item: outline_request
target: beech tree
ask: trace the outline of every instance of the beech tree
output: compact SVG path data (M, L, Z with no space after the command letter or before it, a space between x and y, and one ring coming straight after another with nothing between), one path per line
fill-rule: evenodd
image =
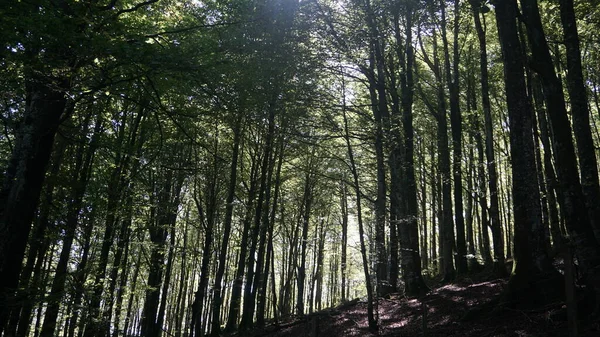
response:
M305 1L271 0L189 2L171 1L106 1L98 3L42 0L0 4L0 109L0 164L4 167L0 197L0 334L4 336L215 336L267 328L294 317L312 320L314 312L366 296L366 328L376 333L382 324L377 307L381 297L402 295L419 300L441 279L445 284L475 274L502 278L511 275L501 304L521 308L543 302L546 289L558 297L582 290L597 294L599 253L597 144L599 140L598 44L591 34L596 30L597 4L568 1L431 1L331 0ZM565 257L566 273L560 275L552 259ZM570 248L579 268L571 271ZM566 303L573 314L576 300Z

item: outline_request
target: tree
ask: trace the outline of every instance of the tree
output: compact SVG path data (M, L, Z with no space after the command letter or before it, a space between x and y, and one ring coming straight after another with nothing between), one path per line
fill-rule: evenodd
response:
M479 43L480 59L480 67L481 97L484 116L485 142L486 165L488 170L488 184L490 200L489 212L494 246L494 271L499 275L505 275L506 271L504 264L504 244L502 234L499 211L498 188L498 177L494 147L493 124L490 99L487 49L486 34L481 21L480 14L485 21L485 15L480 13L485 12L488 8L480 1L472 1L471 3L475 26ZM485 230L483 234L487 234L487 225L483 226ZM483 213L487 206L482 208ZM487 203L482 203L482 206L487 205Z
M535 283L538 278L545 277L552 271L544 246L540 244L542 228L539 191L535 163L533 140L533 113L530 101L527 96L524 73L524 52L519 41L517 26L517 6L511 1L497 1L496 6L496 17L504 67L504 74L506 90L506 99L510 121L511 166L513 171L513 179L512 183L514 215L514 265L505 296L510 303L533 301L540 295L540 289Z

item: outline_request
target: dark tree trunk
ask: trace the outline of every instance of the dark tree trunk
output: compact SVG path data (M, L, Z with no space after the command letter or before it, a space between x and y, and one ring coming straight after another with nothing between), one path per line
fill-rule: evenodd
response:
M540 215L540 200L535 163L532 124L532 108L526 90L524 71L524 56L519 41L516 18L518 13L516 3L506 0L496 2L496 17L503 58L506 95L510 124L510 142L512 171L514 218L514 266L505 295L505 299L508 303L521 305L530 301L538 301L540 293L540 288L537 284L538 280L545 274L549 273L552 267L544 249L540 244L540 230L542 226Z
M438 267L438 244L439 240L437 238L439 231L437 228L440 223L439 218L439 211L440 203L437 201L440 199L439 178L439 170L436 169L435 156L435 142L432 140L430 144L430 156L431 178L430 182L431 186L432 202L432 213L431 217L432 221L431 230L431 236L432 240L431 245L431 259L433 268L437 273Z
M304 300L306 273L306 260L308 235L310 219L312 209L314 181L313 180L314 178L309 169L305 175L305 180L303 200L302 226L300 260L300 262L297 268L297 292L296 305L297 315L301 316L304 315L304 306L305 308ZM314 160L312 155L310 161ZM308 166L312 168L312 163Z
M111 337L117 337L120 332L120 320L124 296L131 267L128 265L131 233L131 227L133 216L132 212L133 208L132 207L133 199L131 195L128 195L126 207L128 213L125 220L124 218L123 222L127 222L120 227L126 232L121 234L118 246L123 246L123 260L118 264L123 266L123 270L120 275L119 287L116 294L115 317L114 329ZM110 311L107 315L110 316Z
M583 275L590 276L587 272L598 273L593 270L600 264L600 246L595 238L580 180L570 124L567 115L561 82L556 75L542 26L537 0L521 0L521 5L533 56L535 64L534 70L540 74L547 108L554 135L554 142L553 147L556 162L561 164L557 166L558 181L565 198L565 209L564 209L566 224L573 242Z
M453 192L454 200L454 215L456 230L456 270L459 274L463 274L467 272L465 228L463 212L462 181L462 170L461 166L462 158L462 118L460 110L459 81L459 48L458 44L459 28L459 0L454 0L453 46L453 54L452 67L450 63L449 48L446 30L445 0L441 0L442 26L442 36L444 48L444 57L446 73L446 78L449 90L450 115L453 154L452 173L454 181L454 188Z
M344 136L347 148L348 156L350 163L350 167L353 178L353 185L356 195L356 201L357 217L359 233L360 249L361 253L363 270L364 274L367 292L367 307L368 325L371 332L378 332L378 325L374 315L374 307L373 303L374 299L374 295L369 270L369 265L367 257L366 247L364 237L364 228L362 218L361 193L359 182L359 178L356 167L351 143L350 142L350 135L348 127L348 122L346 114L345 99L344 97L343 117L344 123Z
M490 221L488 217L488 208L486 194L486 179L484 167L486 163L484 161L484 153L482 137L480 133L477 133L475 137L479 160L478 171L478 184L479 186L477 196L480 206L481 212L480 229L482 245L481 254L485 265L491 265L495 263L492 257L488 229L490 226ZM500 267L503 268L499 270L505 270L503 266L494 267L495 272L498 272Z
M391 128L390 131L390 146L388 159L388 163L390 174L390 191L389 196L390 200L389 235L389 260L390 264L389 269L389 282L392 292L397 291L397 287L399 272L399 243L398 230L406 214L405 207L402 195L403 191L402 186L402 169L404 148L401 130L402 124L400 97L397 89L399 85L396 74L397 70L393 58L388 63L389 67L391 106L392 113L390 117ZM394 29L397 43L401 44L399 28L399 17L396 11L394 18ZM399 45L397 54L404 56ZM403 63L400 58L398 56L398 62Z
M347 277L348 273L347 262L347 251L348 229L348 191L346 183L342 181L341 186L341 195L340 199L341 203L341 211L342 219L341 228L342 232L341 245L341 258L340 262L341 274L341 301L345 302L347 298L346 289Z
M159 337L162 332L161 320L158 316L160 303L160 290L163 283L163 275L165 272L165 251L166 241L168 234L168 227L175 226L177 210L179 203L179 198L183 183L183 176L180 171L176 177L170 169L166 172L162 172L162 176L157 176L152 178L159 180L155 182L157 190L153 192L157 197L156 203L152 209L149 227L150 237L152 243L146 293L142 312L141 335L149 337Z
M403 171L401 175L403 180L404 200L406 213L404 221L401 221L398 233L400 238L402 274L405 285L406 295L413 296L423 295L429 290L422 277L421 270L421 260L419 252L418 206L414 159L414 134L412 109L414 90L413 72L414 56L412 45L412 20L413 10L409 5L406 10L407 33L405 47L405 57L399 58L406 62L401 77L402 95L401 99L402 111L402 123L404 135L403 144L404 155Z
M470 145L468 148L468 157L467 188L466 190L468 194L466 209L465 211L466 217L465 221L468 259L468 266L470 271L474 271L481 268L476 256L475 232L473 222L474 205L477 199L478 193L485 191L473 190L475 177L477 172L475 159L474 146ZM479 116L472 112L477 110L477 102L475 70L472 57L474 48L470 45L468 53L469 57L468 62L469 67L467 79L467 91L466 95L467 107L467 115L470 116L469 140L468 144L474 144L481 145L481 125ZM481 156L483 161L483 149L481 149ZM477 137L477 143L474 141Z
M592 227L595 233L596 239L600 241L600 198L600 193L596 154L590 126L590 120L586 87L582 69L580 46L573 3L573 0L560 0L560 13L566 50L567 66L567 85L570 101L573 120L573 131L575 136L581 175L581 184Z
M271 210L263 215L263 221L267 222L265 225L267 226L265 236L268 237L267 242L267 256L264 263L265 267L264 270L257 281L258 294L257 303L257 325L260 327L264 327L265 321L265 314L268 282L270 261L272 260L273 250L273 240L275 221L275 216L277 212L281 183L281 173L284 155L285 144L283 136L280 136L277 155L273 157L278 158L274 185L273 200ZM265 205L269 205L270 196L268 194ZM269 181L271 181L271 177L269 177ZM273 292L273 296L275 296L275 292Z
M427 219L427 173L425 159L426 148L423 138L420 138L418 143L419 145L419 163L420 169L421 201L421 221L422 225L421 248L421 252L422 268L428 269L429 263L429 235Z
M131 288L131 292L128 299L128 304L125 316L123 331L125 336L133 334L129 332L132 325L135 326L135 318L133 324L130 324L132 320L132 316L135 294L136 289L138 284L137 280L138 280L141 264L141 258L142 254L138 254L138 257L136 263L131 282L132 286Z
M376 256L375 269L377 284L376 290L379 297L387 294L390 290L387 273L387 253L385 241L385 231L387 207L387 193L385 161L385 135L390 133L389 122L390 115L387 101L385 63L382 36L377 25L377 20L370 1L366 0L365 5L367 26L369 31L370 65L367 71L371 95L371 102L375 125L375 146L377 169L377 195L375 201L375 252Z
M473 5L473 14L479 43L480 55L480 69L481 75L480 79L482 104L484 115L485 141L486 166L488 170L488 184L490 201L489 214L489 222L491 226L494 249L494 273L499 276L506 276L506 270L504 266L504 242L502 234L502 225L500 219L498 193L498 178L494 148L493 125L489 89L489 82L486 33L484 29L485 25L485 16L483 26L480 17L481 2L477 5ZM488 210L482 210L482 219L486 216L484 212ZM487 235L487 225L485 228L484 235Z
M221 246L219 254L218 266L213 289L212 327L211 332L213 336L218 336L221 332L220 324L221 320L220 314L222 301L222 281L225 269L227 254L231 231L233 216L233 206L237 184L237 173L238 159L240 147L242 130L242 117L238 117L233 128L233 132L234 138L228 189L226 200L226 205Z
M141 147L144 132L140 130L140 125L146 114L147 110L147 102L143 99L137 108L138 110L130 123L126 123L128 114L124 114L122 121L122 126L119 130L116 143L119 147L115 157L114 170L113 168L108 182L111 187L108 191L106 210L105 228L97 264L94 277L93 290L88 308L88 323L83 337L103 337L103 327L101 322L100 311L104 289L104 285L111 249L114 243L119 202L122 200L122 192L129 182L131 178L131 173L129 167L132 157L129 152L136 146ZM129 130L124 126L130 124ZM128 130L127 139L125 134Z
M268 128L263 153L262 152L263 159L261 167L260 186L256 207L255 209L254 224L251 235L251 242L246 269L246 281L244 289L244 298L242 315L242 319L240 325L240 329L249 329L253 328L257 291L262 275L262 270L264 266L264 260L267 228L268 224L268 206L270 201L271 185L271 181L273 169L273 161L272 163L275 126L276 98L274 97L270 103L269 107L268 122ZM255 253L258 253L255 265Z
M83 310L82 301L85 289L85 284L87 268L90 252L92 235L93 225L92 216L90 216L90 221L86 226L83 233L84 243L82 250L83 250L82 256L75 273L73 282L74 292L72 299L73 310L68 320L68 330L67 337L74 337L76 328L79 322L79 318Z
M63 246L55 272L50 293L48 296L48 305L44 317L44 321L40 335L42 337L54 337L59 310L65 290L68 271L68 264L71 252L71 247L75 238L79 217L83 204L83 199L91 173L94 154L97 147L98 136L102 128L101 118L95 121L95 125L92 138L89 145L84 142L77 149L75 159L74 175L72 183L73 189L69 198L70 202L66 217L65 228L64 226ZM87 134L91 115L86 120L82 135Z
M23 260L35 210L38 204L46 170L51 154L56 132L67 103L66 91L68 86L68 80L64 78L50 79L34 75L28 82L26 86L27 95L25 111L22 122L17 132L15 142L10 161L4 175L2 189L0 193L0 334L4 327L14 304L14 295L18 285Z
M322 298L323 276L324 250L325 241L326 233L326 227L325 220L321 219L318 241L316 266L315 279L316 287L314 300L315 302L316 310L319 311L322 309Z
M23 337L27 334L28 326L29 326L34 304L34 299L40 297L39 291L41 275L41 268L50 244L50 211L53 204L57 179L64 157L67 142L64 138L59 137L55 146L48 182L45 184L45 188L39 208L34 232L29 240L29 246L27 262L23 269L21 276L19 293L12 311L11 317L8 328L3 332L7 337L12 335Z
M217 176L216 163L217 159L215 156L211 174L211 178L206 187L208 192L206 198L206 210L202 205L202 201L195 197L195 203L202 220L203 225L205 230L199 281L198 288L194 295L194 300L192 306L191 333L193 337L199 337L204 336L204 321L203 317L205 301L207 296L211 259L213 251L214 232L217 202Z
M557 185L555 172L553 167L552 158L552 151L550 135L548 128L547 117L547 113L543 106L541 83L534 76L533 80L532 91L537 107L540 136L541 141L544 148L543 157L543 163L545 175L545 182L547 190L546 194L548 205L550 232L551 230L554 251L557 253L564 238L560 226L560 219L557 205L561 205L560 208L564 210L564 199L559 191L556 190Z
M185 225L183 235L183 246L184 248L181 254L181 264L177 298L175 312L175 326L174 337L181 337L182 333L182 327L184 327L184 320L186 308L186 301L184 298L184 293L187 298L187 286L189 282L189 271L191 268L188 269L187 257L189 218L189 209L187 209L184 217ZM117 335L112 337L118 337Z
M240 254L239 254L231 297L229 313L225 332L232 332L237 328L240 315L240 311L242 295L242 289L244 282L244 275L246 258L248 254L248 243L251 226L250 225L253 219L252 214L256 195L257 183L256 177L260 168L255 157L253 158L250 176L250 187L248 192L247 211L244 218L242 236L240 244Z
M441 199L439 203L440 214L439 231L440 261L440 272L443 276L443 281L448 282L454 279L456 275L453 258L455 247L454 222L452 203L451 172L448 134L447 115L447 106L438 52L437 34L433 36L433 62L428 62L430 67L434 73L436 81L437 106L431 105L427 107L435 118L437 123L437 128L438 168L441 181L440 193ZM433 7L429 10L433 11Z

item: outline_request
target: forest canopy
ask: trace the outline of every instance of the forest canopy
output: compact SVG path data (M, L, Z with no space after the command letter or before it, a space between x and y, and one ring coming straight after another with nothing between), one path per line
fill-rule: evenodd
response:
M361 298L367 302L368 330L378 331L377 299L399 293L411 298L421 298L437 283L447 284L481 271L492 278L509 278L495 308L528 308L559 299L567 307L570 332L576 334L579 314L597 318L600 304L600 188L598 166L600 107L600 3L596 0L117 0L25 0L0 3L0 182L0 335L26 337L213 336L265 327ZM582 296L591 310L576 312Z

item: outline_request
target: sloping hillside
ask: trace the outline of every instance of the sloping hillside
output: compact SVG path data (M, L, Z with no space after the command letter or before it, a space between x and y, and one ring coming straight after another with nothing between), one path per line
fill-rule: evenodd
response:
M500 294L507 280L502 279L480 282L469 279L465 279L457 283L442 286L432 289L423 299L408 299L396 294L387 299L378 299L379 333L369 332L366 317L366 302L357 300L352 301L338 307L311 314L304 318L281 323L278 327L272 325L261 331L255 331L253 336L268 336L272 337L295 336L317 337L380 336L480 337L491 336L568 336L567 323L564 302L556 302L539 308L526 311L506 309L501 311L486 309L467 321L463 319L469 310L491 302ZM582 321L579 336L600 336L600 321Z

